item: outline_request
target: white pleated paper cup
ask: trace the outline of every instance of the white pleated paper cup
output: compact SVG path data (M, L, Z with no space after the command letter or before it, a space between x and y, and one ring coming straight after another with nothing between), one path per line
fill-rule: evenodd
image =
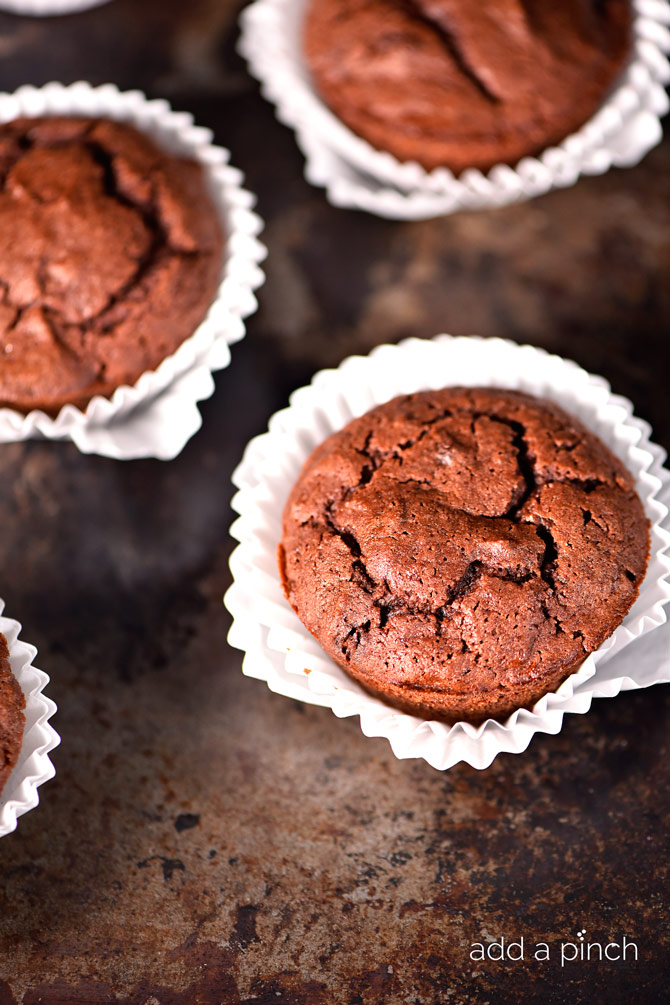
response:
M629 63L597 113L579 130L537 157L524 157L514 168L502 163L485 172L472 168L456 177L444 167L428 172L414 161L402 162L389 153L377 149L349 129L324 103L313 85L303 52L303 23L308 0L257 0L242 11L239 50L247 61L252 74L260 81L263 95L276 106L277 119L294 129L297 141L306 158L305 175L310 183L325 188L330 201L338 206L362 209L387 218L422 219L462 210L494 208L574 184L581 174L602 174L612 166L634 166L662 138L660 118L668 109L668 99L663 85L670 79L670 66L665 54L670 48L670 9L667 0L634 0L634 35Z
M55 703L43 693L49 681L47 674L32 665L37 652L36 648L20 640L21 625L13 619L2 616L4 601L0 598L0 631L7 639L10 667L23 691L25 699L25 726L19 758L0 794L0 838L16 829L18 817L36 807L39 801L38 787L55 775L55 770L48 754L60 743L60 738L49 722L56 709Z
M243 174L229 164L229 151L213 144L211 130L195 125L191 113L174 111L164 99L149 100L140 90L121 92L113 83L95 87L83 81L70 85L51 83L39 88L24 86L12 94L0 93L0 124L22 116L63 115L106 118L128 123L148 135L161 148L171 154L192 159L203 165L209 193L221 218L224 240L221 282L207 314L196 330L154 370L143 373L133 386L119 386L110 397L94 396L84 410L67 403L54 418L37 409L27 414L0 407L0 442L12 442L31 438L70 439L85 453L97 453L119 459L146 457L173 458L201 423L196 403L213 392L212 371L229 365L231 345L245 336L244 319L257 309L254 291L265 281L260 265L267 251L257 238L264 224L252 209L256 198L243 187ZM179 379L197 370L199 378L177 384Z
M365 357L348 357L335 369L318 372L310 385L293 392L289 407L271 417L268 432L251 440L232 478L238 490L231 503L239 515L230 532L239 542L230 560L234 580L224 599L233 619L228 642L244 651L243 672L266 682L271 690L310 703L330 707L337 717L358 715L365 735L387 737L397 758L422 758L440 770L464 760L476 768L486 768L500 752L523 752L536 732L560 732L565 712L586 713L595 694L607 692L608 668L635 688L670 680L670 662L654 651L637 683L635 647L656 637L662 653L666 606L670 601L670 518L661 494L669 488L670 474L663 466L665 451L649 441L650 426L634 416L630 401L612 393L605 379L589 374L573 362L538 349L498 339L441 335L431 340L408 339L398 345L381 345ZM291 608L283 593L277 565L283 507L307 457L326 437L375 406L402 394L457 385L513 388L556 401L600 437L624 463L633 476L651 526L650 562L636 601L619 627L556 691L544 696L530 709L517 710L504 722L489 720L478 726L462 722L450 725L405 714L368 693L328 657Z
M84 11L108 3L110 0L0 0L0 11L4 11L25 16L43 17L64 15Z

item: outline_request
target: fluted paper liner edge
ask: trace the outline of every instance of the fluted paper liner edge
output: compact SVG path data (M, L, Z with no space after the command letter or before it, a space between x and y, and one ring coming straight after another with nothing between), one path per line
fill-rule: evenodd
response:
M17 818L37 806L39 801L38 787L56 773L48 753L60 743L60 738L48 720L56 711L56 704L43 693L49 681L49 676L32 664L37 652L36 648L20 639L21 625L13 619L3 616L4 601L0 598L0 632L5 635L8 642L10 666L24 693L26 704L24 712L26 721L19 758L0 794L0 838L14 831L17 825Z

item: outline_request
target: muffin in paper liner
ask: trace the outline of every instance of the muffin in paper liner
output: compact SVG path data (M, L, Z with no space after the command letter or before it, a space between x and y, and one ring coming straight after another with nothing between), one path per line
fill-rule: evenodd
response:
M60 742L60 738L48 721L57 709L55 703L42 692L49 681L48 675L31 664L37 652L35 647L19 640L21 625L15 620L2 616L4 601L0 598L0 631L7 639L11 670L22 688L25 698L25 726L19 758L0 795L0 837L15 831L18 817L37 806L39 801L38 786L55 775L55 770L48 755Z
M83 451L121 459L144 457L173 458L201 425L197 402L213 392L212 371L226 367L230 361L230 346L245 336L244 321L258 306L253 292L265 281L260 265L267 251L258 239L263 223L252 208L256 199L242 187L243 174L229 164L229 151L213 144L211 130L194 125L191 113L173 111L165 99L148 100L141 91L120 92L112 83L95 87L83 81L69 86L51 82L40 89L25 85L12 94L0 94L0 124L21 116L62 115L100 117L126 122L144 132L168 153L188 157L203 164L212 201L220 213L224 234L222 281L207 314L194 333L152 371L144 372L133 386L119 386L110 397L94 396L84 410L67 403L54 418L37 409L25 415L10 408L0 408L0 443L34 438L70 439Z
M75 13L106 4L110 0L0 0L0 10L20 15L40 17L54 16Z
M422 219L467 209L492 208L538 196L552 189L573 185L581 174L602 174L612 166L634 166L661 139L660 117L668 111L668 100L663 84L670 80L670 65L664 53L670 49L670 6L666 0L633 0L634 19L630 61L597 113L580 130L536 157L525 157L514 167L500 163L485 173L471 168L456 177L445 167L428 172L416 162L402 162L359 137L333 114L314 89L302 50L302 26L308 0L256 0L241 13L241 35L238 48L261 85L262 94L275 105L278 119L295 130L297 142L306 158L305 175L310 183L325 188L329 199L336 206L360 209L385 217L397 219Z
M330 707L338 717L358 715L365 735L387 737L397 758L421 757L440 770L464 760L476 768L486 768L501 751L521 753L537 732L559 733L565 712L586 713L593 697L670 680L665 607L670 601L670 473L663 466L665 451L649 441L650 426L634 416L630 401L611 392L606 381L581 369L577 364L533 347L499 339L442 335L430 340L409 339L399 344L378 346L366 357L348 357L337 369L318 372L310 385L293 392L289 407L271 417L268 432L251 440L232 479L239 490L231 503L239 515L230 532L240 542L230 558L234 582L223 599L233 618L228 642L244 652L243 673L265 681L271 690L305 702ZM422 719L402 712L372 696L335 664L301 623L284 596L276 564L284 504L306 458L316 446L355 417L400 394L457 385L511 388L554 400L576 416L611 448L631 472L651 525L649 566L635 603L615 632L556 690L540 699L531 709L518 709L504 723L489 719L478 727L461 721L453 725Z

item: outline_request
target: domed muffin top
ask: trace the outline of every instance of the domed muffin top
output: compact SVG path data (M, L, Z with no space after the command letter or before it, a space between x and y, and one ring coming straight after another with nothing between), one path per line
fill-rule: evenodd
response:
M25 722L24 712L25 700L22 690L11 670L9 659L9 653L6 638L0 632L0 794L19 757Z
M469 167L486 170L497 163L515 164L524 156L537 154L580 128L597 110L626 61L631 47L631 14L629 0L393 0L310 0L305 23L304 42L306 59L318 91L335 114L357 134L403 161L415 160L427 169L444 166L457 173Z
M144 371L153 369L191 334L206 314L221 277L222 231L200 164L164 153L149 138L127 124L101 119L45 117L18 119L0 126L0 405L26 412L36 407L55 414L67 401L83 407L94 394L108 395L121 384L133 384Z
M630 475L610 450L578 421L554 403L519 392L494 389L450 388L397 398L370 411L327 439L308 459L285 507L280 563L285 592L296 612L329 655L368 689L417 714L450 720L500 718L551 691L613 632L633 603L646 569L649 545L648 524Z

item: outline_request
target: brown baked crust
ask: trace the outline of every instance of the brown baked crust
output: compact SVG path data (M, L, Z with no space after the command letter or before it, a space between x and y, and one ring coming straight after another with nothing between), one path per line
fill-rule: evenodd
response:
M649 526L629 472L595 435L555 403L512 390L454 388L399 397L370 411L330 437L309 456L285 506L279 564L285 593L296 613L332 659L371 692L416 715L449 721L503 718L554 690L619 624L636 598L648 562Z
M103 119L45 117L18 119L0 126L0 405L27 412L38 407L53 415L68 401L83 408L94 395L109 396L119 385L134 384L143 372L154 369L192 333L204 317L220 282L223 235L200 164L163 153L147 136L125 124Z
M629 0L488 0L478 3L467 0L310 0L304 28L304 49L316 88L334 113L357 134L402 161L415 160L429 170L443 165L458 173L471 166L485 170L497 163L515 164L524 156L537 154L580 128L596 111L627 60L631 45L631 14Z
M0 794L8 778L19 757L25 722L24 714L25 700L22 690L10 668L8 646L4 635L0 632Z

